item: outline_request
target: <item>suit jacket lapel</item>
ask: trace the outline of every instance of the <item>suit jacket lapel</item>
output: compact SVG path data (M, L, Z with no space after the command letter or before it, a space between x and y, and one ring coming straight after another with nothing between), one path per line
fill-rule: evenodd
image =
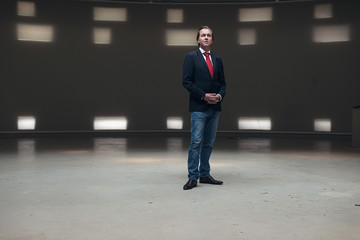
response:
M201 66L202 65L204 69L208 70L208 68L205 59L204 61L204 57L203 57L201 52L199 49L197 53L199 62L201 62Z
M211 53L211 56L213 68L213 76L215 76L217 64L216 63L216 59L215 55Z

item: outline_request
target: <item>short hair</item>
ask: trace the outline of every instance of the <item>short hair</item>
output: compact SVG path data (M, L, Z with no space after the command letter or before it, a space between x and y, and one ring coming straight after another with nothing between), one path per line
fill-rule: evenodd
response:
M213 31L210 27L206 26L201 26L198 30L196 40L197 42L200 36L200 31L203 29L209 29L211 31L212 35L212 41L214 41L214 35ZM199 46L200 46L199 42L198 45Z

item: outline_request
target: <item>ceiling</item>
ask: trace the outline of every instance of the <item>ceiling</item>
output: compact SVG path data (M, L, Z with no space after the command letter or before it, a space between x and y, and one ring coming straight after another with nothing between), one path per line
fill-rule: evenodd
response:
M88 1L103 2L117 2L138 3L267 3L286 2L302 2L317 1L321 1L319 0L90 0Z

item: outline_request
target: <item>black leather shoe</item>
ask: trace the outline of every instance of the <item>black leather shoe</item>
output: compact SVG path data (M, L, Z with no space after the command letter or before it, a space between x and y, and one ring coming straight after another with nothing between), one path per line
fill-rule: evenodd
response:
M195 180L189 179L188 181L183 187L184 190L189 190L197 186L197 181Z
M219 185L223 184L223 182L218 180L216 180L210 176L206 177L200 177L200 183L204 183L209 184Z

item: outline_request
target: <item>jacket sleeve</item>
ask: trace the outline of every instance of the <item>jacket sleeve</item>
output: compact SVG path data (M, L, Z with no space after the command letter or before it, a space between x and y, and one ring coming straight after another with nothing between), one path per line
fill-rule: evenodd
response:
M220 90L219 88L218 94L220 94L222 98L221 100L223 100L226 93L226 86L224 73L223 64L221 59L219 59L219 84Z
M188 54L186 55L183 66L183 85L189 92L191 97L192 97L200 101L204 97L205 93L202 89L196 86L194 82L194 68L195 70L194 61L194 55Z

